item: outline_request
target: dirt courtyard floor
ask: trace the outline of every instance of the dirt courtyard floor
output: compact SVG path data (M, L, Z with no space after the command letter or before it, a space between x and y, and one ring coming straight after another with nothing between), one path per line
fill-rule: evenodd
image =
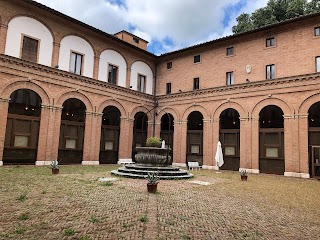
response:
M0 239L80 239L84 240L95 239L240 239L320 239L320 181L313 179L288 178L283 176L250 174L247 182L241 181L238 172L223 171L219 173L208 170L192 171L195 175L194 179L184 180L162 180L158 185L158 192L154 194L148 194L146 188L146 180L119 178L110 174L110 170L117 169L116 164L106 166L60 166L60 174L52 175L51 170L45 167L28 166L0 167ZM99 182L99 178L106 177L116 178L115 182ZM206 186L193 183L189 181L200 181L210 183Z

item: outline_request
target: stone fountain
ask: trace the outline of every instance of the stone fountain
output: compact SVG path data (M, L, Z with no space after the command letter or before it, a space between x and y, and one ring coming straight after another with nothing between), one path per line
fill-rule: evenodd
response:
M185 170L182 170L177 167L172 166L172 159L170 154L171 150L170 148L146 147L137 147L136 150L137 152L135 156L135 164L127 164L121 167L116 170L111 171L112 174L120 176L136 178L145 178L150 171L154 171L158 172L160 179L179 179L190 178L194 175L189 173Z

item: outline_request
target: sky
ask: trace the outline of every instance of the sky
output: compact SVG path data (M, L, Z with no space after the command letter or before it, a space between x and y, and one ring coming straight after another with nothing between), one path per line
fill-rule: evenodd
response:
M216 39L226 36L232 35L232 26L236 25L236 17L242 13L251 13L257 9L266 6L268 0L89 0L35 0L38 2L83 22L110 34L114 34L122 30L125 30L149 42L148 47L148 51L158 55Z

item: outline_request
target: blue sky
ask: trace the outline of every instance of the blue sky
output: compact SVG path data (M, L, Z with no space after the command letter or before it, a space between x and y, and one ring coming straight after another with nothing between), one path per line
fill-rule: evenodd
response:
M94 0L90 1L86 0L36 0L36 1L106 32L112 34L124 30L128 31L148 41L148 50L157 55L226 36L232 34L232 26L236 24L236 17L243 12L250 13L261 7L266 6L267 0Z

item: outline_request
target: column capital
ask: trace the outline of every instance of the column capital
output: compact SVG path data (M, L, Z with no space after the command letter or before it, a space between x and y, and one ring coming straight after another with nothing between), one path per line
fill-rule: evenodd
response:
M10 103L8 102L12 99L9 98L6 98L0 97L0 102L6 103Z
M203 123L213 123L213 119L209 118L211 119L203 119Z

